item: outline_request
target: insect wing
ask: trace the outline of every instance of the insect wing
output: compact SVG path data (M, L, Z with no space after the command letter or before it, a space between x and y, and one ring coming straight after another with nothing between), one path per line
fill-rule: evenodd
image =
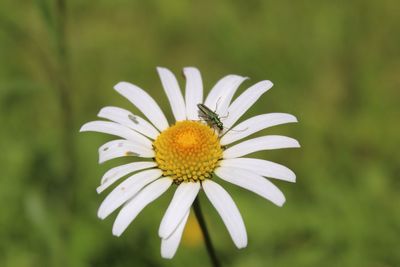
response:
M213 116L217 115L206 106L203 104L199 104L197 105L199 109L202 113L203 113L208 116Z

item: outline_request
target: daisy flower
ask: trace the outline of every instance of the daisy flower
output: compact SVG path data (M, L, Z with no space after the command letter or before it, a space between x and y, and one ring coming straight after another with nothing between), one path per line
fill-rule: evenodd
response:
M127 82L119 82L114 89L137 107L147 120L122 108L114 107L106 107L100 110L98 117L105 119L86 123L80 130L106 133L121 138L106 143L99 148L99 159L100 163L119 157L134 156L137 161L110 169L105 173L97 190L100 193L125 177L129 176L111 191L99 207L98 216L103 220L120 207L111 232L116 236L120 236L143 209L171 187L176 191L162 219L158 233L161 240L161 255L165 258L172 258L177 249L193 203L201 189L221 217L236 247L243 248L247 246L247 232L241 215L231 196L218 183L218 178L253 192L279 206L283 205L285 198L283 194L268 178L294 182L296 178L294 173L286 167L268 160L244 157L256 151L299 147L299 143L294 139L277 135L268 135L243 141L241 140L263 129L281 124L297 122L295 116L284 113L271 113L255 116L236 124L243 114L267 91L274 85L270 81L264 80L252 85L233 101L231 101L240 84L248 78L229 74L218 81L204 100L201 74L196 68L187 67L182 70L186 80L185 96L183 96L176 78L168 69L159 67L157 70L167 97L170 103L175 122L171 125L154 99L145 91L137 86ZM204 120L204 113L199 117L198 103L210 108L223 125L222 129L217 128L208 120Z

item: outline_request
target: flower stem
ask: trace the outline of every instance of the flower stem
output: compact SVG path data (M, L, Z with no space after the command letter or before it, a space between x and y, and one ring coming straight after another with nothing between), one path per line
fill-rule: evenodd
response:
M207 251L213 267L219 267L221 266L219 261L217 258L208 230L200 207L200 203L198 197L196 197L196 198L193 205L194 212L198 221L200 228L201 228L205 243Z

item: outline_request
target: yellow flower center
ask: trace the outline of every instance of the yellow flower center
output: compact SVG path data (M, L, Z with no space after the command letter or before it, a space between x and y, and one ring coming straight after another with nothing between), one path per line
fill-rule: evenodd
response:
M219 160L222 156L222 150L218 136L213 129L206 125L196 121L181 121L162 132L153 143L154 149L156 154L155 159L164 176L171 177L175 183L179 184L184 181L198 182L212 177L212 172L217 166Z

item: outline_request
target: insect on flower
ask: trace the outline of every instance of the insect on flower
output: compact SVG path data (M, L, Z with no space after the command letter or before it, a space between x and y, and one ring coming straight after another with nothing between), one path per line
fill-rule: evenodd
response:
M199 109L199 113L198 114L199 118L203 119L210 127L214 129L216 128L221 132L224 130L224 126L221 120L221 119L226 118L227 118L229 114L228 115L224 117L220 117L215 111L211 111L206 105L200 103L196 105ZM224 134L222 134L222 136L229 132L230 131L238 132L242 132L248 129L247 127L244 129L238 130L234 130L230 129L226 130Z
M213 128L218 128L219 131L222 131L224 127L223 126L223 122L222 124L221 119L218 114L213 111L206 106L206 105L200 103L196 105L199 109L199 117L205 120L208 125Z

